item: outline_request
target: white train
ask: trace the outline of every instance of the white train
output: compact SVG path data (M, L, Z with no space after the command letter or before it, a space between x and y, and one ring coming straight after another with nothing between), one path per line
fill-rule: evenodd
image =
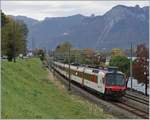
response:
M83 86L90 88L102 94L103 95L115 97L121 97L125 94L126 86L126 80L124 74L122 72L114 70L109 70L107 69L103 70L91 68L79 66L70 65L70 76L71 80L76 82L82 85ZM69 76L69 66L68 64L64 64L59 62L54 62L53 64L53 68L57 71L64 76L68 78Z

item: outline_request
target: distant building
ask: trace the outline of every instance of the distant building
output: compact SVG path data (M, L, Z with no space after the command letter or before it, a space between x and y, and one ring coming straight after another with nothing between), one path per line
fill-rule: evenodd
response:
M19 57L22 58L23 56L23 54L19 54Z
M136 57L132 57L132 61L136 60L138 58ZM131 57L126 57L129 59L131 59Z
M105 65L109 65L109 64L111 57L109 56L110 57L106 57L106 60Z
M32 57L33 55L32 51L30 49L27 53L28 58L29 57Z

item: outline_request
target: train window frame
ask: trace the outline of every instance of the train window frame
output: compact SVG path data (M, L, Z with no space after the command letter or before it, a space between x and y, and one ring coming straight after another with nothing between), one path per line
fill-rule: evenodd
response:
M97 84L98 83L98 79L97 75L93 74L84 73L84 77L83 75L84 79L85 79L89 81ZM97 79L93 80L93 76L97 77L95 78Z
M119 86L125 86L126 84L125 75L124 74L116 73L113 72L113 73L106 74L105 79L105 84L109 86L107 82L107 78L106 80L107 75L113 74L118 75L122 75L123 76L124 84L125 85L116 85ZM112 85L111 84L111 86L112 86Z
M95 73L99 73L99 70L97 69L93 69L92 72Z

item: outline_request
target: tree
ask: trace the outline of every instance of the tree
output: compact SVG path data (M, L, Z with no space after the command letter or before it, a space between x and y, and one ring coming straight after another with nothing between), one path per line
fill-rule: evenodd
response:
M2 34L2 41L1 39L2 46L1 44L2 51L2 55L4 55L8 56L8 60L11 61L12 61L13 58L20 54L25 54L26 50L26 39L28 31L28 30L25 24L21 21L16 21L8 17L3 13L0 14L3 14L3 25L1 30Z
M113 48L111 52L111 55L112 57L117 56L124 56L124 53L122 49L117 48Z
M38 53L39 58L40 56L41 61L44 61L46 56L45 55L45 51L43 49L39 49L37 55Z
M128 77L129 75L130 61L127 57L123 56L114 56L116 57L112 57L112 59L110 61L109 65L112 66L117 66L119 69L121 71L127 75Z
M72 46L70 42L66 41L67 42L64 42L60 44L56 47L55 52L63 53L67 52L69 48L73 47Z
M83 48L83 53L86 58L90 58L91 59L94 55L94 50L90 48L85 48L84 50Z
M68 59L69 51L71 51L72 46L70 42L66 41L62 43L57 46L54 53L55 53L55 59L59 60L63 60L63 62L68 63ZM71 56L70 55L70 57L71 57ZM71 61L71 58L70 59Z
M35 55L33 56L39 57L41 61L47 60L46 59L46 50L45 49L37 48L35 49L33 54Z
M1 27L2 27L9 22L9 20L6 16L2 11L1 9Z
M138 83L144 83L145 85L145 93L147 96L147 88L148 84L147 86L149 79L148 81L149 71L149 59L148 61L149 57L149 52L148 48L146 48L144 44L141 44L137 46L137 50L136 53L137 59L134 61L133 66L133 74L134 78L138 80Z
M94 64L94 57L95 53L93 49L89 48L86 48L82 50L82 56L84 60L83 63L86 64Z

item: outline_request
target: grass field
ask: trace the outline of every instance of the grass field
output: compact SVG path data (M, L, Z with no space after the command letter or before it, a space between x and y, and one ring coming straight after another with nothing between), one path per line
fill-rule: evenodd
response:
M2 105L2 118L17 118L15 119L26 118L66 118L64 119L71 118L112 118L114 117L103 112L103 110L96 106L77 96L71 95L66 91L62 89L62 90L50 80L49 81L48 72L46 69L42 68L42 64L39 59L35 58L32 59L20 60L19 59L16 63L4 61L2 63L1 73L2 79L1 81L2 91L1 101Z

